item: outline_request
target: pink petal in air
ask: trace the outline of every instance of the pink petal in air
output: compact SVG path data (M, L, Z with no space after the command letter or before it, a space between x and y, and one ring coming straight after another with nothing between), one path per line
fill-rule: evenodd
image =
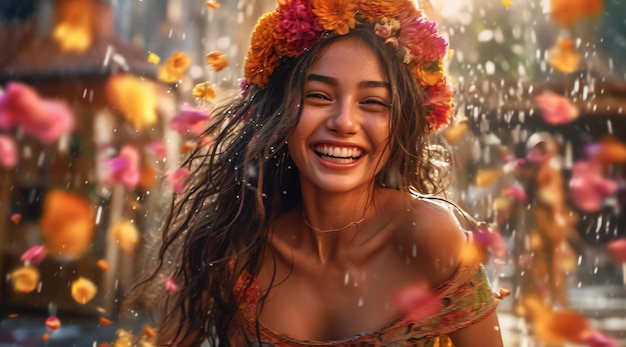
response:
M199 135L205 130L206 123L211 117L207 111L185 105L181 106L181 112L170 121L170 128L182 135L190 134L193 135Z
M586 212L596 212L601 209L605 198L615 192L617 188L617 184L613 181L605 178L602 174L601 167L596 163L589 161L582 160L574 164L572 171L572 176L569 185L570 198L578 208Z
M487 225L485 225L474 231L473 230L472 236L477 245L489 251L498 257L502 257L506 255L507 249L506 244L503 239L501 235L498 231Z
M44 246L42 245L35 245L26 250L22 255L20 259L25 262L29 261L36 265L40 263L45 258L46 254L46 250Z
M622 238L624 239L620 239L609 242L606 246L606 247L608 251L613 257L622 262L626 263L626 238Z
M590 330L582 333L582 338L584 343L589 347L618 347L618 343L613 339L605 335L601 332L596 330Z
M149 150L151 150L154 154L157 160L162 160L167 157L167 153L166 148L164 142L159 140L155 140L155 141L150 142L147 146Z
M0 97L0 128L7 130L19 125L26 133L35 137L40 141L45 144L55 141L63 135L74 130L75 124L74 116L71 110L62 102L53 100L43 99L38 95L36 91L27 85L16 82L10 82L7 87L5 94Z
M189 169L182 167L184 168L179 168L170 173L168 176L174 192L179 193L180 193L184 190L185 184L184 180L189 174Z
M542 117L547 124L558 125L570 123L578 117L580 113L577 107L567 98L552 92L548 92L534 96L534 99L540 109Z
M171 276L169 277L167 277L164 284L165 288L165 290L172 294L178 291L179 289L179 287L175 282Z
M139 182L140 178L140 172L139 163L140 159L138 150L134 147L126 144L121 150L118 156L106 161L105 165L107 171L107 175L104 182L111 185L116 185L120 184L129 190L133 190Z
M512 187L505 188L503 191L503 195L506 196L510 197L520 202L525 202L529 199L525 191L521 187L517 186L510 186Z
M394 302L396 306L407 314L405 320L412 322L417 322L436 314L441 310L441 302L430 289L427 283L421 282L403 288L396 294Z
M17 147L14 141L11 137L0 135L0 166L10 170L15 168L18 163L18 154Z

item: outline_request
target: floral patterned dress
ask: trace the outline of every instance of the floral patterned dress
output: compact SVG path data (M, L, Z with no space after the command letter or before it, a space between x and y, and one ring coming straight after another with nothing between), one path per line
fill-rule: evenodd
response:
M484 318L496 309L497 301L490 286L483 265L475 265L462 265L456 272L454 276L434 289L434 293L441 302L442 306L441 311L437 314L418 321L411 321L409 314L404 314L398 317L385 327L377 331L364 333L343 340L322 342L297 340L274 331L259 323L261 345L266 347L277 346L331 346L342 347L365 346L377 347L388 346L442 347L454 346L447 334L468 326ZM258 287L255 282L244 292L245 285L250 277L240 279L240 283L234 292L242 297L241 315L231 334L231 343L235 346L257 346L255 312L258 295Z

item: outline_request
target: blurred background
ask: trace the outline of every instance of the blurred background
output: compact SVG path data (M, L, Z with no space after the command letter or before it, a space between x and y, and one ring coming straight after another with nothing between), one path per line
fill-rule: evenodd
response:
M277 6L273 0L205 1L187 0L0 0L0 346L103 346L124 340L127 328L118 321L120 305L135 278L146 269L147 253L159 240L155 237L174 190L180 189L185 173L177 169L178 160L190 149L211 143L196 135L209 118L211 109L222 97L236 95L251 31L259 16ZM446 66L456 90L457 111L453 123L437 135L453 150L454 182L447 195L478 219L489 222L507 247L504 253L493 253L488 268L494 288L506 288L499 308L505 346L626 346L626 19L626 2L619 0L425 0L417 2L450 41L451 54ZM131 322L149 341L151 333L142 316ZM579 326L594 332L593 336L581 336Z

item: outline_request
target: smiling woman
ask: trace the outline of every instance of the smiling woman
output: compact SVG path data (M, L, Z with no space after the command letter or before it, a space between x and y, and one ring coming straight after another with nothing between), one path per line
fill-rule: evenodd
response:
M497 304L480 263L467 255L468 235L457 222L450 204L424 196L442 192L446 185L431 157L430 134L448 122L452 111L452 92L441 67L448 43L436 32L436 24L423 16L410 1L360 1L355 3L333 0L281 1L278 8L262 17L254 30L245 66L246 83L241 97L213 114L212 122L205 134L216 138L213 147L196 150L183 165L190 170L189 183L173 204L164 233L158 268L144 284L156 283L167 277L169 291L159 335L159 345L198 346L207 338L212 345L339 346L406 346L502 346L495 311Z

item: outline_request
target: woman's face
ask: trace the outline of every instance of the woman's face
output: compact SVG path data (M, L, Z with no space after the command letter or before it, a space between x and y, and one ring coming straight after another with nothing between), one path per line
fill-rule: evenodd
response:
M305 82L301 117L288 140L289 153L300 172L301 182L329 192L345 192L371 183L376 175L383 167L388 157L388 147L390 112L390 91L388 79L378 58L371 48L358 38L350 37L332 43L327 50L311 68Z

